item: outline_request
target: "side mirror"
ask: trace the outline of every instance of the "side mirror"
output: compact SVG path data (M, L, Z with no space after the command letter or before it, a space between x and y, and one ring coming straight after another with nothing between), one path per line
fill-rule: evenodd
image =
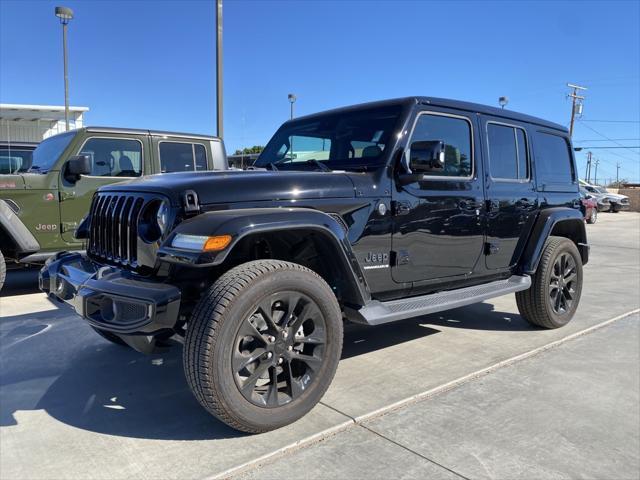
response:
M426 173L444 169L445 157L445 146L443 141L435 140L437 141L419 141L411 143L410 151L409 166L412 173Z
M407 184L420 181L425 173L431 173L440 171L444 169L445 157L445 145L443 141L435 140L437 141L417 141L412 143L408 155L403 155L401 162L405 173L400 175L399 179L402 184Z
M79 179L81 175L87 175L91 173L92 166L91 165L91 159L89 155L78 155L72 157L67 161L65 171L65 177L69 182L75 183Z

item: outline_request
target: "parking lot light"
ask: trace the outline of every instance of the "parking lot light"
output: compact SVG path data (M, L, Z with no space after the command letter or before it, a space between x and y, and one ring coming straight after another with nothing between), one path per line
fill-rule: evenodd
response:
M67 34L67 26L71 19L73 19L73 11L67 7L55 7L55 16L59 18L63 31L63 53L64 75L64 86L65 108L65 119L66 131L69 131L69 109L68 86L68 73Z

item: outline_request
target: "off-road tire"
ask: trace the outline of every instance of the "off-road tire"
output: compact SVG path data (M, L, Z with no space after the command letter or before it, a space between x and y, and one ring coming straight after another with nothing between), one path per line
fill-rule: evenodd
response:
M598 209L596 208L595 207L592 211L591 215L587 221L588 224L595 224L597 220L598 213Z
M90 327L100 336L104 339L114 344L125 347L130 348L126 342L116 335L110 332L99 329L92 326Z
M0 291L2 290L6 277L6 265L4 257L2 253L2 251L0 251Z
M559 328L567 324L572 318L577 308L581 296L583 271L581 258L578 250L573 241L563 237L550 236L546 243L536 272L533 276L531 287L527 290L516 293L516 300L519 312L523 318L533 325L549 329ZM576 274L576 284L571 307L565 313L557 314L553 309L549 292L551 277L556 259L563 253L569 253L575 262Z
M258 260L239 265L224 274L211 286L198 303L188 323L184 344L183 365L188 384L200 404L218 419L235 429L251 433L259 433L275 429L294 422L306 414L318 403L333 379L342 351L343 331L342 314L335 295L325 281L314 272L298 264L276 260ZM324 318L326 343L324 347L323 360L313 380L299 397L286 404L269 408L253 404L242 395L234 377L231 360L236 336L243 322L263 299L282 291L300 292L314 301Z

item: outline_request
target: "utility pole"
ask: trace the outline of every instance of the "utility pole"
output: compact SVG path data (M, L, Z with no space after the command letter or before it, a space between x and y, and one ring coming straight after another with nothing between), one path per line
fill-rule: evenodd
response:
M223 135L223 61L222 38L222 24L223 20L222 15L222 0L216 0L216 118L217 136L222 139Z
M587 162L585 172L585 182L586 180L588 184L589 182L589 177L590 169L591 165L592 153L593 152L589 151L587 153Z
M618 163L617 161L616 166L616 185L618 188L620 187L619 182L619 170L621 166L619 161Z
M595 167L594 180L594 184L597 185L597 171L598 165L600 161L599 159L595 159Z
M582 102L585 97L578 95L578 90L586 90L588 88L568 83L567 86L573 89L573 92L567 95L568 97L572 98L572 108L570 124L569 133L570 137L572 137L574 127L575 115L582 115Z

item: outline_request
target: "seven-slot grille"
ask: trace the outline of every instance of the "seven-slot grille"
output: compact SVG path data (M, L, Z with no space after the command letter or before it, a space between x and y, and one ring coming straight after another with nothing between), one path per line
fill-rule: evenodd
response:
M94 197L90 211L91 219L88 247L89 253L96 257L112 262L130 266L133 268L137 268L138 223L140 214L145 203L144 197L138 195L124 194L99 194Z

